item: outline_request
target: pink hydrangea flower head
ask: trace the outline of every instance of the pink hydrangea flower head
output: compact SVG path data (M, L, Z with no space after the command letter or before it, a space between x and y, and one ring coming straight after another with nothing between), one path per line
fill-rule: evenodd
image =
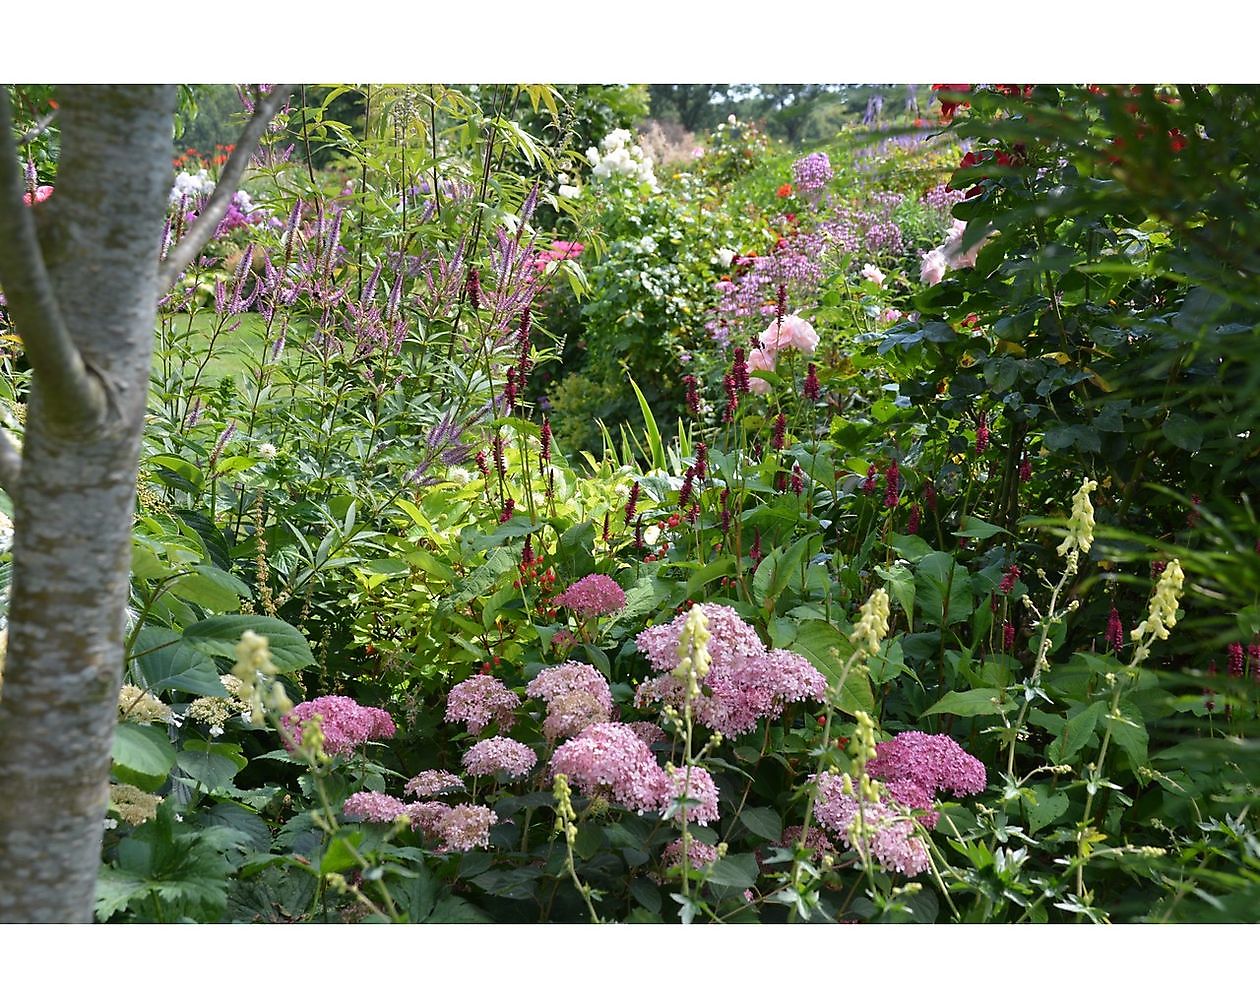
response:
M777 707L772 716L778 716L786 704L806 700L822 701L827 687L826 679L807 659L791 651L776 649L748 661L740 671L741 678L751 686L769 690L772 694Z
M655 705L682 708L686 702L686 682L667 672L642 682L635 692L634 705L640 709ZM721 702L708 693L692 699L692 709L695 719L709 728L733 736L747 730L755 720L740 731L732 730L731 720ZM705 679L706 689L711 689L713 683L721 683L721 675L712 673Z
M451 808L438 819L435 825L436 829L442 840L444 849L465 851L489 846L489 829L499 821L496 813L487 807L471 804L461 804Z
M478 674L454 686L448 695L445 720L449 722L464 722L471 734L480 733L493 719L502 731L510 730L515 720L514 710L520 703L519 698L498 680L488 675Z
M362 706L349 697L332 695L316 698L297 705L281 718L285 747L292 751L301 746L304 726L318 716L324 740L323 750L331 756L348 753L370 740L393 737L396 729L391 716L382 709Z
M658 724L648 721L632 722L627 725L637 736L649 746L666 742L667 736L665 732Z
M940 790L948 790L957 797L979 793L986 787L986 772L984 764L967 753L948 735L930 735L911 730L876 745L877 757L868 763L867 769L871 776L889 783L904 780L912 781L932 797Z
M626 599L623 589L609 576L602 574L589 574L575 582L556 598L556 603L567 608L584 617L592 617L614 613L625 607Z
M598 669L586 663L572 661L542 669L526 687L526 696L535 699L543 699L550 703L569 693L582 692L599 698L611 711L612 701L608 681Z
M346 816L364 821L382 823L390 823L405 813L405 804L397 798L375 791L363 791L351 795L344 801L343 812Z
M914 833L915 823L904 815L900 815L882 801L860 801L853 795L844 793L843 778L836 774L822 774L811 779L817 784L817 799L814 810L820 824L837 836L846 847L874 857L882 867L911 877L929 869L930 861L926 847Z
M765 654L765 648L753 628L743 621L732 607L705 602L702 606L710 636L708 647L712 671L733 667L746 658ZM668 624L649 628L636 635L637 648L645 654L652 667L660 672L672 671L678 664L678 644L686 618L685 612Z
M558 747L551 758L552 774L564 773L575 787L590 794L607 793L617 802L637 812L659 811L670 790L670 781L664 770L657 764L649 748L626 724L604 723L586 727L577 736Z
M391 715L386 711L380 708L363 708L371 715L373 725L371 739L389 739L395 736L397 729Z
M786 315L780 324L776 319L759 337L760 346L769 351L777 352L790 347L809 354L815 353L820 339L810 324L796 315Z
M548 711L542 726L544 737L553 742L557 739L573 737L591 725L608 722L612 715L611 701L582 690L578 690L560 695L548 705Z
M687 856L692 868L698 870L718 859L717 847L692 839L688 845ZM662 852L661 861L663 867L668 868L681 864L682 858L682 837L676 839L666 846Z
M728 737L738 737L754 729L760 719L780 716L787 704L807 699L822 700L827 681L806 659L792 652L780 650L766 652L763 647L759 653L738 652L725 655L721 663L716 662L703 684L703 694L692 701L693 714L698 722ZM685 684L669 672L641 684L636 692L634 704L641 709L653 703L681 707L685 701Z
M440 835L438 825L444 816L451 811L451 806L437 801L425 801L412 803L405 805L403 811L411 821L413 827L427 834L436 836Z
M535 765L538 757L530 747L511 738L497 736L476 742L464 756L462 762L468 772L476 776L491 776L502 772L509 778L524 777Z
M674 769L668 772L670 777L670 789L660 812L665 816L672 804L685 798L689 801L685 812L687 821L705 825L718 818L718 789L710 773L705 768L693 766Z
M404 794L410 794L421 797L465 789L461 778L454 774L443 770L424 770L414 777L404 786Z

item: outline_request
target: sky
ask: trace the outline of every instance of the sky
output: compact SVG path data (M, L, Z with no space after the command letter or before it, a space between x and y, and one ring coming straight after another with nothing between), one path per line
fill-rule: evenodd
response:
M546 4L485 0L464 4L362 0L353 4L308 0L302 4L180 7L156 0L116 0L75 7L74 16L51 23L38 18L6 34L4 64L12 80L30 83L56 80L215 83L262 79L312 82L411 83L421 82L692 83L721 79L784 82L895 82L943 80L1118 83L1255 82L1260 73L1253 54L1260 14L1257 4L1202 0L1192 6L1160 0L1061 0L1020 5L911 0L880 4L809 0L777 5L705 0L635 0L634 4L578 0Z

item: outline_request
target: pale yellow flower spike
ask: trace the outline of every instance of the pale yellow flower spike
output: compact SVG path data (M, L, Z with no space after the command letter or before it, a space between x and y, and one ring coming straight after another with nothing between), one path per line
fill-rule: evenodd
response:
M1150 603L1147 617L1131 631L1131 639L1139 642L1134 662L1141 662L1149 653L1148 643L1155 639L1168 639L1170 630L1176 625L1179 600L1184 584L1184 574L1178 559L1172 559L1167 565L1161 575Z
M680 679L687 681L689 693L694 697L699 694L699 683L703 682L710 670L710 657L707 644L712 636L707 627L707 618L701 605L694 605L688 613L680 634L677 652L679 663L675 668L673 674Z
M890 603L888 592L882 587L874 592L860 610L858 620L849 638L860 653L871 655L878 653L882 641L889 631Z
M1097 481L1088 478L1083 480L1081 486L1073 497L1073 506L1066 537L1056 550L1060 556L1077 549L1081 554L1087 554L1092 546L1094 535L1095 520L1093 507L1088 494L1097 488Z

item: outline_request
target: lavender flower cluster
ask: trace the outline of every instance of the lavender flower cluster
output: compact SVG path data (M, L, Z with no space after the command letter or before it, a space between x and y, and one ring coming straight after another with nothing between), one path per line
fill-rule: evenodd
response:
M826 152L815 152L796 161L792 166L797 189L803 193L809 194L825 188L835 175Z
M965 191L951 188L946 180L925 191L920 198L920 202L938 213L944 218L952 217L952 207L965 198Z
M795 302L807 302L816 291L823 278L822 256L828 240L822 235L800 232L782 237L771 252L764 256L743 258L732 262L732 278L719 281L716 286L719 298L712 315L706 322L706 332L719 346L726 347L741 327L741 321L751 319L757 328L777 315L778 289L783 286ZM780 221L775 224L787 230L786 222Z
M820 224L820 230L834 245L847 252L871 256L882 253L892 256L900 255L904 250L904 241L900 227L893 218L893 214L904 198L899 194L880 190L870 195L864 207L844 206L836 207L831 217Z

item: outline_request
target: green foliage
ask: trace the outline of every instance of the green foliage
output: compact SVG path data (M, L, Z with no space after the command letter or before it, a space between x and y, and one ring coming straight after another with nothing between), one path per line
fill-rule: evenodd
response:
M837 174L817 198L785 189L798 157L742 121L719 125L696 164L648 182L592 177L579 152L644 114L642 87L309 87L245 186L269 217L221 236L163 306L133 550L127 680L170 708L171 721L117 726L113 778L161 801L147 818L114 796L98 895L101 921L1213 921L1254 919L1259 868L1254 822L1260 586L1251 438L1258 403L1254 88L975 90L937 141L919 124L882 139L848 128L825 145ZM584 662L608 680L613 719L665 729L651 760L710 773L719 794L716 819L682 824L695 795L641 813L600 789L552 791L546 764L565 738L528 684L562 662ZM721 677L661 705L640 689L654 674L635 638L695 603L730 606L778 661L806 661L827 684L720 738L704 726ZM789 348L727 407L734 357L709 336L722 281L796 234L831 233L788 306L816 329L818 349ZM911 731L951 737L986 768L981 794L936 794L915 814L866 772L870 746ZM932 863L910 880L862 854L850 830L822 821L817 776L831 772L879 792ZM283 716L293 701L334 693L389 711L395 730L355 746L299 744ZM420 805L375 823L345 813L346 798L366 792L481 807L496 818L483 840L445 843ZM459 770L471 746L502 734L538 759L524 775L464 773L461 790L431 797L404 790L421 770ZM518 705L479 731L446 712L453 685L493 675ZM267 636L274 669L251 704L228 674L245 630ZM559 594L592 573L625 591L624 609L589 617ZM1082 479L1092 479L1092 545L1059 549ZM837 237L837 224L885 219L898 227L900 249ZM854 114L871 95L820 93L793 130L824 129L824 100ZM29 384L18 354L0 361L0 387L17 413ZM728 333L743 348L770 324L771 294ZM919 198L945 180L969 195L947 217ZM920 276L920 257L934 245L953 263L935 286ZM816 857L787 830L824 829L835 851ZM1147 627L1153 593L1175 614L1167 639ZM551 263L536 254L576 235L585 248ZM1177 561L1186 583L1155 589L1160 566ZM697 378L703 408L687 410L682 377ZM811 93L764 92L783 112ZM537 182L541 208L527 224L520 210ZM957 254L972 239L985 242L969 266ZM954 218L969 225L958 248L947 235ZM48 95L21 88L33 117ZM296 136L298 164L278 156ZM522 308L532 324L522 360Z

